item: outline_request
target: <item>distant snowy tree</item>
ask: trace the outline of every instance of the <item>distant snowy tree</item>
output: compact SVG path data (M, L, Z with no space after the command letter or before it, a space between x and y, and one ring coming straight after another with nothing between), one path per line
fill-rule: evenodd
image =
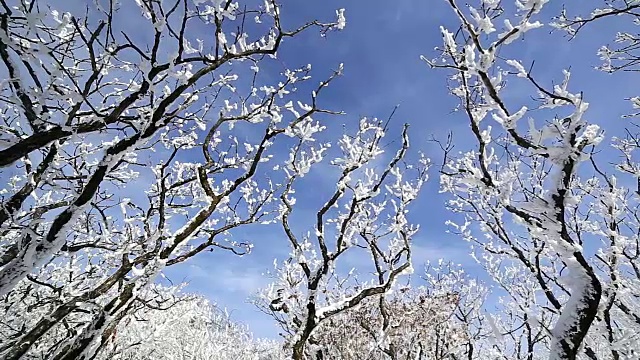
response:
M284 358L278 343L274 341L254 339L246 327L233 322L225 312L211 305L206 299L196 296L182 296L157 308L147 307L129 317L117 327L109 343L98 359L129 360L156 360L169 359L178 360L182 359L197 360L225 360L229 359L240 360L279 360Z
M461 267L441 262L437 265L428 267L421 286L395 284L386 292L365 297L356 305L348 307L317 323L310 335L302 359L329 359L416 360L483 359L500 357L501 352L495 341L496 336L491 326L493 317L485 308L490 289L483 284L467 275ZM279 319L285 332L285 350L290 358L293 353L290 345L296 329L287 324L287 312L280 314L273 307L269 310Z
M547 0L517 0L513 6L490 0L464 6L448 0L461 26L457 29L442 28L444 43L441 56L428 62L434 67L452 70L450 92L461 100L459 109L468 117L472 135L476 138L476 150L455 154L445 146L447 162L442 169L442 190L453 195L447 206L461 215L461 220L450 223L455 232L473 244L477 258L504 293L490 326L494 331L496 356L512 359L634 359L639 357L640 309L637 295L640 289L640 266L639 167L637 156L640 143L637 129L630 123L625 136L607 137L600 127L587 121L588 103L581 92L571 86L569 71L564 71L562 80L550 87L535 78L536 67L511 57L518 53L505 50L517 41L547 25L566 30L573 36L580 36L580 30L594 21L616 15L620 25L625 17L634 21L620 26L627 30L638 24L637 1L606 1L589 15L571 17L572 2L558 18L545 20L541 11ZM613 46L602 47L599 54L604 61L602 69L607 71L632 70L637 64L637 35L620 31ZM530 97L511 96L509 92L513 86L531 90ZM599 157L599 151L618 151L621 156Z
M315 345L324 359L342 359L439 360L459 358L469 358L480 351L481 343L488 344L486 333L482 328L483 306L487 291L482 285L464 275L463 270L447 264L429 268L424 279L427 284L417 287L396 285L391 293L367 298L358 306L330 318L323 322L312 336Z

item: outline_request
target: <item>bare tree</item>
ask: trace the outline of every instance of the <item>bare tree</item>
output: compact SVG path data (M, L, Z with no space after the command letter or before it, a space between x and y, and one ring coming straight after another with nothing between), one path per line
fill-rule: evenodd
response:
M391 293L367 298L357 307L346 310L322 323L313 335L314 342L325 359L414 359L420 360L429 359L437 360L473 358L474 346L477 352L487 342L484 330L481 337L475 330L479 330L474 322L483 316L483 302L486 292L482 285L464 275L464 271L447 263L434 266L429 266L424 278L426 284L418 287L407 285L396 285Z

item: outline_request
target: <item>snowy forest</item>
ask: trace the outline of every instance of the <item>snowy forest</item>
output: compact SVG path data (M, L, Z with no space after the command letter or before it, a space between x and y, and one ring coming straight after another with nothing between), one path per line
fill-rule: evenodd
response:
M330 359L417 360L640 360L640 120L640 76L640 0L421 0L307 0L0 0L0 359L107 360L326 360ZM262 272L243 299L229 298L232 286L244 277L233 272L250 264ZM195 269L214 265L227 271L200 270L198 286L191 282ZM239 319L234 312L241 307L253 315ZM259 332L253 316L270 324ZM463 249L452 255L443 249Z

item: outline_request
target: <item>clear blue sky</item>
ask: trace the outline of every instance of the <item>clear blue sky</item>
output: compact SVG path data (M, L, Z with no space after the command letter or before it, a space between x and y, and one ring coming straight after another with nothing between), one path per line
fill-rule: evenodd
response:
M439 25L455 29L457 25L445 0L409 0L297 1L283 1L284 23L297 24L308 19L332 17L335 9L346 8L347 26L345 30L322 38L313 30L286 43L278 57L285 65L293 68L310 62L316 70L327 72L341 62L345 64L344 74L324 95L324 105L347 112L342 121L355 121L362 116L387 117L395 105L400 104L395 116L395 124L410 123L413 146L422 147L436 162L441 160L436 148L426 140L432 135L443 138L450 129L458 143L457 149L464 150L469 144L466 118L450 113L456 101L446 93L446 72L432 70L419 59L420 55L435 56L434 47L441 45ZM618 21L614 19L587 29L581 37L570 42L560 32L550 33L550 27L530 32L524 41L514 45L501 55L522 60L526 66L536 59L534 75L547 86L562 79L561 69L571 66L573 75L572 89L581 89L591 104L588 120L604 125L609 134L619 131L625 122L619 116L629 112L629 105L621 99L635 95L632 80L619 75L613 76L600 73L592 68L599 63L595 50L613 38L612 26ZM254 253L239 259L227 254L202 254L174 274L190 281L189 289L205 294L215 302L231 311L234 319L247 323L258 337L277 337L277 330L268 316L261 314L245 299L269 280L261 274L271 269L274 257L282 259L287 257L286 240L278 233L250 232L242 233L241 238L255 243ZM432 173L432 179L413 208L412 218L423 227L415 242L415 268L419 269L423 261L442 258L465 264L471 273L477 270L467 252L467 244L446 233L445 220L451 217L444 208L444 197L438 193L437 173ZM519 98L526 102L531 90L514 88L508 98L518 104ZM552 1L540 17L546 18L559 13L561 3ZM581 1L583 8L593 8L597 1Z

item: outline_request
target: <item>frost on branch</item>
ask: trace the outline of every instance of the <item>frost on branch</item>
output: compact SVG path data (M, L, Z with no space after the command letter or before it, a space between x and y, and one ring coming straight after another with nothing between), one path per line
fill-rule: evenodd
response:
M438 58L427 62L434 67L451 71L450 93L458 98L476 143L474 150L453 154L446 150L446 161L441 171L441 189L452 196L447 205L459 217L450 223L453 232L470 242L474 249L476 258L505 295L501 298L500 309L487 325L494 333L495 348L502 357L530 359L616 359L637 357L637 342L638 314L637 301L625 295L637 291L638 214L637 172L635 154L638 143L637 132L627 131L626 136L611 139L611 145L623 153L623 161L613 166L598 161L596 153L606 138L603 129L587 121L588 104L579 91L572 89L570 71L564 71L556 85L548 86L535 79L535 67L518 59L500 58L496 54L525 32L543 26L538 18L545 1L517 1L515 13L483 2L482 10L468 9L448 1L461 25L459 31L442 29L444 45ZM519 98L506 95L512 85L529 87L532 96ZM483 18L490 18L495 25L500 20L505 26L489 32ZM564 19L562 26L579 28L581 20ZM613 13L608 10L592 13L593 20Z
M237 255L247 254L253 248L249 240L237 241L233 235L242 226L273 223L279 216L278 198L289 179L285 173L269 170L288 159L274 149L294 146L290 133L304 132L306 140L313 140L318 114L337 114L320 106L319 97L340 71L329 76L310 94L297 94L298 88L311 80L310 66L262 75L260 66L278 67L275 59L283 41L314 28L322 33L345 25L342 12L338 23L300 22L293 28L283 28L279 4L270 0L245 7L234 1L171 1L141 0L133 2L101 1L76 10L44 1L0 2L0 72L2 80L0 122L0 168L7 181L0 190L0 292L8 319L0 325L0 356L4 359L40 358L57 359L91 359L103 352L119 325L145 306L154 306L148 297L165 269L208 251L222 251ZM255 26L244 26L248 18L255 19ZM203 29L214 36L198 38Z
M415 165L405 164L404 159L409 146L406 126L402 132L400 148L393 154L387 154L389 149L382 146L385 130L379 121L362 119L355 134L344 134L338 144L340 152L330 163L336 170L335 186L324 199L310 225L308 220L294 221L297 215L295 208L302 205L296 200L297 186L312 164L320 163L331 153L326 145L310 143L301 138L298 145L291 150L290 161L285 170L290 179L280 199L281 217L280 221L291 250L290 257L283 261L275 260L274 282L259 295L258 305L279 322L283 330L287 348L295 359L302 359L322 351L314 339L316 329L333 316L357 307L369 298L389 292L400 275L411 273L411 238L419 228L407 221L408 206L416 197L425 180L428 161L422 157ZM364 267L349 270L348 257L371 260L368 266L374 275L371 279L365 277Z
M554 20L551 25L567 33L572 37L578 36L582 30L588 28L592 23L602 21L617 25L622 23L626 26L614 26L618 31L611 35L612 39L607 43L601 45L597 52L601 62L597 69L608 73L623 72L637 72L640 61L640 55L638 51L640 44L640 34L637 29L640 24L640 5L637 1L609 0L597 8L586 7L586 9L580 9L580 13L572 9L564 9ZM637 98L633 97L629 99L633 109L639 108ZM628 117L635 117L639 115L636 110L635 112Z

